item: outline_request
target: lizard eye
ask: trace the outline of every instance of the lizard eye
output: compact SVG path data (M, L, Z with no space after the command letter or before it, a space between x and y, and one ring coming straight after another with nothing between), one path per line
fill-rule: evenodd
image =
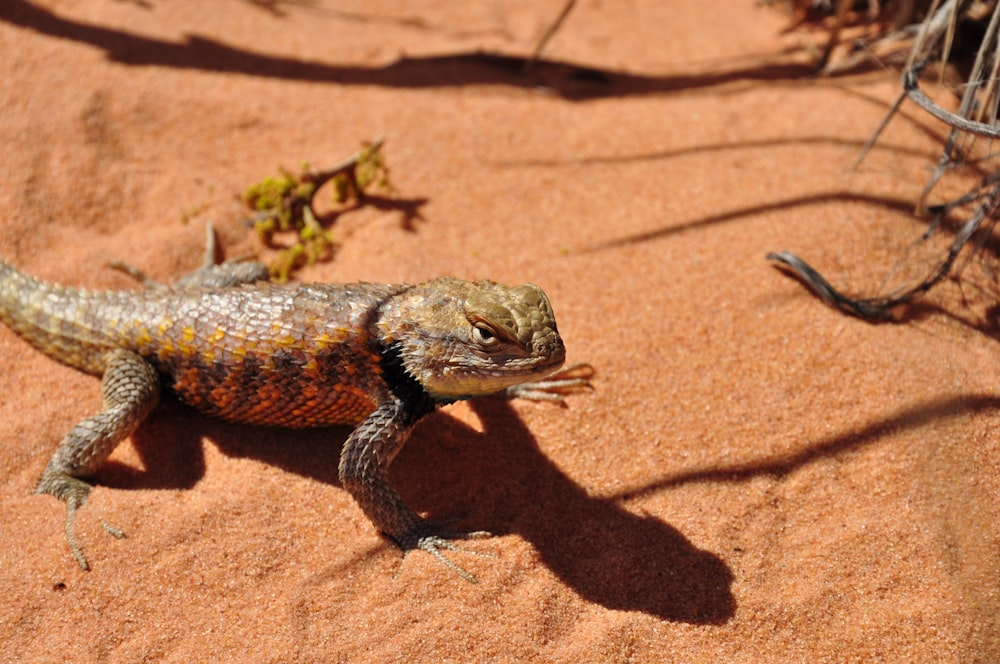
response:
M472 333L474 341L478 344L487 347L495 345L500 341L491 327L485 323L479 322L474 325Z

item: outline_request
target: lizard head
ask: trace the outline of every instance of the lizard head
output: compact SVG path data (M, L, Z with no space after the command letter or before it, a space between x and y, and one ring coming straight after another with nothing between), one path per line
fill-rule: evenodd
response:
M490 281L473 282L443 278L412 287L392 297L383 304L378 326L385 341L398 345L404 368L434 400L451 401L495 393L517 384L540 378L556 370L565 362L565 351L548 298L541 289L532 284L510 287Z

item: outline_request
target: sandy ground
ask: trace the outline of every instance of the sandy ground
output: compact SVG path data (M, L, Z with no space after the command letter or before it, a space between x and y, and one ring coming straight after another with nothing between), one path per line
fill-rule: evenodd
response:
M99 407L99 382L40 356L6 330L0 331L0 532L0 661L106 661L987 662L1000 660L1000 434L992 292L947 284L897 325L872 325L838 315L764 260L766 251L792 249L847 289L873 291L923 231L909 213L937 155L943 130L911 108L894 123L858 171L850 166L898 88L890 71L819 80L807 76L809 32L782 33L788 19L749 0L581 2L534 71L524 76L518 65L563 2L324 1L276 2L129 0L4 0L0 5L0 168L1 254L34 275L98 289L133 286L105 263L122 257L164 280L199 263L205 222L215 221L231 254L261 250L241 223L240 191L283 166L331 164L381 134L399 197L420 203L423 219L407 230L398 211L364 210L341 219L336 231L344 246L334 262L307 269L308 281L411 281L446 275L540 284L552 298L571 361L590 361L600 371L593 394L573 397L569 408L487 401L453 405L422 422L392 469L397 488L423 513L497 534L456 558L480 579L470 585L424 554L405 556L377 535L336 479L337 456L347 430L290 432L223 425L168 402L109 460L77 525L94 570L81 572L66 550L60 503L31 491L64 432ZM101 532L101 519L128 531L122 542Z

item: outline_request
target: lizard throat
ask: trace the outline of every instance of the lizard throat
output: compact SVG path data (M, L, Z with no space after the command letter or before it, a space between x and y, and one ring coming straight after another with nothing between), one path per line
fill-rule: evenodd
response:
M403 361L402 343L394 342L380 350L380 364L386 384L403 405L405 411L412 418L408 424L412 424L441 405L449 403L449 400L439 400L434 397L421 385L419 381L406 370Z

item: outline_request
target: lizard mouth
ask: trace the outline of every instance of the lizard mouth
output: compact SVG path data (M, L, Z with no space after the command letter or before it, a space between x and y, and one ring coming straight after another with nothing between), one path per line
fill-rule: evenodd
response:
M516 372L516 375L527 376L536 376L540 378L559 369L565 363L565 352L548 358L546 360L525 368Z
M523 363L516 366L509 365L486 372L495 379L498 384L498 389L504 389L509 386L533 379L540 379L559 369L565 363L565 353L561 352L544 358L535 358L533 362Z
M512 357L504 361L494 359L495 365L493 369L488 369L484 372L499 378L506 377L539 377L556 370L565 363L565 350L561 341L548 349L540 349L526 357Z
M531 362L514 363L490 368L480 367L456 366L435 375L423 375L422 385L433 396L450 400L483 396L500 392L512 386L542 378L555 371L564 364L565 358L564 353L559 353L551 357L536 358Z

